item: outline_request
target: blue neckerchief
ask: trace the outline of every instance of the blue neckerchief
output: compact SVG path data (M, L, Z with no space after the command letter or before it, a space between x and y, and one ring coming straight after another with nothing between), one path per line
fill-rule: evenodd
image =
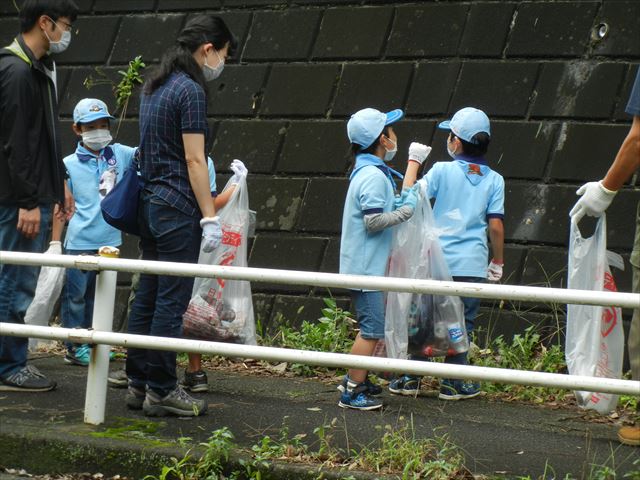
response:
M357 154L354 168L349 178L351 180L360 169L366 166L373 165L380 169L390 181L394 190L396 189L396 185L393 179L393 175L403 180L403 175L388 166L378 157L372 154L365 153L365 154Z
M488 163L485 157L481 156L477 157L473 157L462 154L459 154L455 156L455 160L459 160L464 161L468 163L470 163L488 166Z
M84 162L101 157L108 161L115 156L111 146L107 146L101 150L99 154L97 155L87 149L79 141L76 151L76 155L80 161Z

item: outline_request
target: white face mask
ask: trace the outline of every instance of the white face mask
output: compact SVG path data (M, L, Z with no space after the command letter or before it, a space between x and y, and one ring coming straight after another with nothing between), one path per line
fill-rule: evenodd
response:
M392 141L393 140L389 139L390 142L393 142L394 146L392 150L385 149L384 161L386 162L390 162L395 156L397 152L397 143Z
M85 147L95 151L99 151L108 145L112 141L112 137L109 130L105 129L97 129L82 133L82 141Z
M218 78L222 74L225 64L224 60L220 56L216 50L214 50L219 59L219 63L213 67L207 64L206 54L205 57L205 61L203 67L203 72L206 82L212 81Z
M450 145L452 142L447 141L447 151L450 157L455 159L456 155L456 154L455 150L451 150Z
M71 32L63 29L62 31L62 35L59 41L55 42L51 40L46 31L42 30L49 41L49 53L55 54L60 53L64 51L69 47L71 40ZM58 29L60 28L59 24L56 22L54 22Z

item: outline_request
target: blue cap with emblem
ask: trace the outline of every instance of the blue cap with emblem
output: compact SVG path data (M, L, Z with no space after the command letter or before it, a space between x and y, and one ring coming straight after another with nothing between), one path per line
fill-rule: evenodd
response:
M353 114L347 124L347 131L350 142L359 145L364 149L372 145L382 132L385 126L389 125L401 119L404 115L403 110L397 109L384 113L372 108L365 108Z
M75 124L88 123L99 119L106 118L110 120L115 120L115 117L111 116L105 103L99 99L89 98L85 98L78 102L74 109L73 118Z
M483 132L490 136L490 122L488 117L483 111L472 107L465 107L454 114L451 120L441 122L437 127L441 129L450 130L454 135L467 142L474 143L473 138L477 133Z

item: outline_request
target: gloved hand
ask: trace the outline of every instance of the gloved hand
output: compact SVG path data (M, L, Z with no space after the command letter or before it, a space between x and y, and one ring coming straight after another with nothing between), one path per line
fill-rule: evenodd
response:
M419 193L418 186L414 185L412 188L404 188L399 199L396 199L395 205L396 209L405 206L409 206L414 212L419 198Z
M243 162L238 159L234 159L231 164L230 168L234 174L231 179L231 184L237 184L242 178L246 178L248 171Z
M497 282L502 278L503 272L503 263L499 263L492 259L488 267L487 275L487 279L492 282Z
M60 241L51 241L49 244L49 248L47 249L45 253L50 254L55 254L59 255L62 254L62 246Z
M202 248L202 252L209 253L219 246L222 238L222 231L219 216L214 217L205 217L200 220L200 225L203 231L202 238L203 236Z
M421 165L426 159L430 153L432 149L431 147L417 142L412 142L409 147L409 155L408 159L411 161L415 161Z
M591 216L597 217L601 216L608 207L615 196L617 192L609 190L602 185L602 181L597 182L590 182L583 185L576 191L576 194L582 196L576 203L569 214L572 220L578 223L585 214Z

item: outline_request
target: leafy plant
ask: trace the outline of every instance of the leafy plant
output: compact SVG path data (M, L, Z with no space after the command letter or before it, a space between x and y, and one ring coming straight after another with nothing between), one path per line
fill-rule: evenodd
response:
M117 137L122 120L125 118L130 99L136 86L143 84L143 78L140 71L146 67L141 56L137 56L130 61L126 70L120 70L116 73L121 77L118 84L109 78L99 66L95 68L98 78L89 75L83 82L84 86L89 90L95 86L104 84L111 85L116 101L116 111L119 111L119 121L115 136Z
M276 339L282 346L296 349L332 352L348 352L355 337L355 322L351 313L339 307L334 298L324 298L325 307L321 311L323 316L316 322L303 321L299 331L287 325L282 327ZM290 368L297 374L309 376L314 374L315 368L310 366L294 363Z

